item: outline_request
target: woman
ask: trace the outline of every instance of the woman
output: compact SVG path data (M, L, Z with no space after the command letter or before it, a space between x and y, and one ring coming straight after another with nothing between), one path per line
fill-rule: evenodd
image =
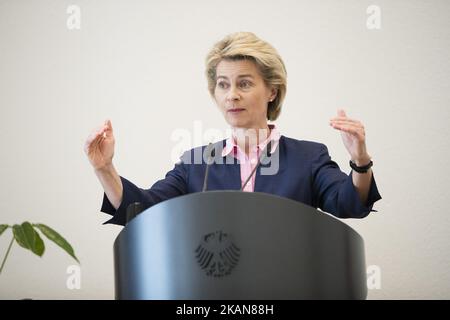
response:
M207 183L207 190L237 190L265 192L289 198L323 210L341 218L362 218L371 213L373 204L381 198L378 192L371 167L372 162L366 148L364 127L361 122L348 118L343 110L339 110L337 116L330 120L330 126L340 132L345 146L350 155L350 164L353 170L349 176L342 172L336 163L331 160L325 145L313 142L297 140L280 135L275 125L269 125L268 120L277 120L286 92L286 71L282 59L271 45L247 32L239 32L227 36L213 47L206 59L206 72L209 92L232 129L232 136L224 141L217 142L212 149L204 146L187 151L172 170L167 173L165 179L159 180L148 190L141 189L118 174L113 165L114 141L113 128L109 120L89 136L85 145L85 151L105 192L101 211L114 215L107 223L124 225L126 221L126 207L133 202L140 202L146 207L183 194L202 191ZM276 162L276 168L267 174L263 174L263 159L273 159L272 164ZM192 158L198 151L214 162L205 161L205 156L197 163L192 164Z

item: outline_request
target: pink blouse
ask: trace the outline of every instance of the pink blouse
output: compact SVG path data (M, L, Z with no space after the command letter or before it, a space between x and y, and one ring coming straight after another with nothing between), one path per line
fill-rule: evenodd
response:
M241 187L249 176L256 165L261 154L264 149L270 140L272 143L271 154L276 150L280 138L280 134L274 124L269 124L270 134L268 138L256 146L252 147L250 151L248 157L245 153L236 143L235 138L231 137L226 140L226 145L222 153L222 157L224 157L231 153L233 157L239 160L240 164L241 176ZM254 192L255 180L256 174L254 174L243 190L249 192Z

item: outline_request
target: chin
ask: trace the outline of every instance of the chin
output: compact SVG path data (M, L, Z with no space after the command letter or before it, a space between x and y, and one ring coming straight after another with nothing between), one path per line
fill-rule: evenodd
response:
M233 119L234 120L227 120L227 123L231 126L235 128L247 128L248 126L248 125L245 121L241 121Z

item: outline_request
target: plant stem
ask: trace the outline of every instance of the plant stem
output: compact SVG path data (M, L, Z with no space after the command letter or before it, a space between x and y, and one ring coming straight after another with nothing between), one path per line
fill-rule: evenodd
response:
M2 271L7 258L11 248L14 241L14 236L13 236L11 241L9 245L6 253L1 265L0 270L0 275Z

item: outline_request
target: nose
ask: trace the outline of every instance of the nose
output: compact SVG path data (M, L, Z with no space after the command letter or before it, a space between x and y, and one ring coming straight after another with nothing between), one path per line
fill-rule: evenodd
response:
M230 88L227 98L227 100L232 101L236 101L240 100L240 96L238 90L237 92L236 88Z

